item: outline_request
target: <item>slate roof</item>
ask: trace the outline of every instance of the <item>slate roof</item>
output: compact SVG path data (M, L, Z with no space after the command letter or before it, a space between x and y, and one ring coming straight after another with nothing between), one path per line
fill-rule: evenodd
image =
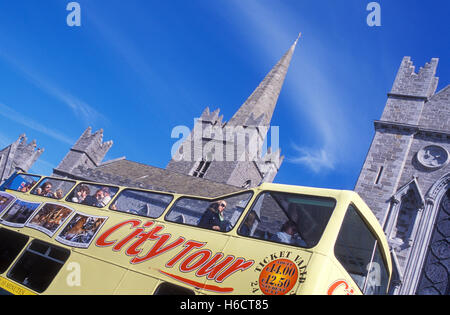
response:
M157 190L182 194L195 195L207 197L214 197L243 190L242 188L230 185L224 184L201 178L190 176L124 159L114 160L115 161L106 162L95 168L78 167L69 175L77 179L106 183L124 186L134 187Z

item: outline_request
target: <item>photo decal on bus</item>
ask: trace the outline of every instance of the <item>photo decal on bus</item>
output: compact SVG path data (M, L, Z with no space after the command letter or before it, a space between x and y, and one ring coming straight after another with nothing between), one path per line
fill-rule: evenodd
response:
M77 212L58 235L56 238L57 241L63 244L74 247L83 248L88 248L95 236L101 228L106 221L108 217L90 215Z
M17 199L15 201L9 208L2 216L2 224L12 227L23 228L27 222L36 210L42 203L35 203Z
M52 238L55 233L66 221L66 220L76 211L63 205L52 203L47 203L37 211L26 225L28 227L36 229L44 233Z
M5 192L0 192L0 215L13 203L16 198L16 197L12 195Z

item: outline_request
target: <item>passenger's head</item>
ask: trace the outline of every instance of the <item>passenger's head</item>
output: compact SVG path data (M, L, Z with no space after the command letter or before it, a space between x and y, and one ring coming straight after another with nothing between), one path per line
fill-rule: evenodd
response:
M257 219L257 215L255 211L252 210L248 215L246 219L245 224L248 226L252 226L256 219Z
M61 199L63 197L63 193L62 189L57 189L55 193L55 197L58 199Z
M52 187L52 183L51 182L47 182L42 185L42 189L44 192L48 192L50 191Z
M108 187L102 187L101 189L105 197L106 196L110 196L110 191Z
M90 190L88 186L84 185L81 185L79 189L79 191L80 195L84 197L84 198L88 195L90 194Z
M104 198L104 193L100 188L95 194L95 198L98 200L100 200Z
M294 235L297 231L297 230L296 226L294 222L289 220L290 221L285 222L282 227L281 230L281 231L285 232L290 235Z
M227 205L226 201L222 200L221 200L214 202L212 205L213 209L214 209L221 213L226 209Z

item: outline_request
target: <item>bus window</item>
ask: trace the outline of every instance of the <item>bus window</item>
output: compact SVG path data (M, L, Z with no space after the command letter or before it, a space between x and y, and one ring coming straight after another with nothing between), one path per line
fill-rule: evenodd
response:
M179 223L225 232L230 231L234 226L251 198L253 192L248 192L216 200L207 200L203 199L186 197L178 199L167 215L166 220Z
M5 188L8 189L26 193L26 192L30 191L35 184L39 181L41 177L40 176L36 176L25 174L17 174L10 182L5 185Z
M46 290L68 258L70 254L69 250L35 239L30 244L9 272L7 277L31 289L40 293Z
M152 218L156 218L160 216L173 199L171 195L142 191L130 189L126 189L121 192L117 198L110 207L111 211L112 210L129 213Z
M382 255L379 246L377 246L375 252L374 257L371 264L368 268L368 278L364 290L364 294L369 295L382 295L386 294L389 282L389 275Z
M22 250L28 242L29 237L19 233L11 231L6 229L0 228L0 274L5 272L8 268L10 264L14 261L16 257Z
M111 200L117 192L119 188L110 186L84 183L80 183L66 199L66 201L77 203L90 206L99 207L105 207Z
M286 244L308 248L313 247L318 243L329 220L336 203L334 199L312 196L299 195L277 192L265 192L260 195L238 231L240 235Z
M335 245L335 256L353 279L360 289L365 294L385 294L389 279L388 273L380 251L377 245L378 241L366 225L353 205L350 205L345 216L344 220Z
M74 182L63 180L51 178L46 178L39 183L39 185L34 188L31 192L31 194L42 196L55 199L62 199L72 188L75 184Z

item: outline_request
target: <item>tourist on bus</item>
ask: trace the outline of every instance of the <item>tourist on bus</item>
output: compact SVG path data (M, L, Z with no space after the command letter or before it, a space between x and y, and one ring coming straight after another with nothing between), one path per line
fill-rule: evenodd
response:
M90 194L90 190L88 186L84 185L81 185L75 195L71 200L72 202L81 203L85 200L86 197Z
M241 235L246 236L250 236L253 226L253 225L257 218L257 216L256 212L252 210L248 215L246 219L241 227L239 231Z
M220 200L210 204L210 205L204 213L199 221L198 226L219 231L226 231L229 223L224 217L223 213L226 208L227 204L224 200Z
M23 192L25 193L29 191L36 182L37 181L33 181L31 182L22 182L18 189L18 191Z
M302 246L306 246L306 244L303 239L302 240L298 234L298 233L296 225L293 221L289 220L282 225L282 226L280 231L275 234L272 238L272 240L281 243Z
M54 197L52 190L51 192L52 187L52 183L50 182L45 182L45 183L41 185L42 186L36 189L36 193L41 196L50 197Z
M102 187L101 189L103 193L103 197L104 196L100 203L102 208L103 207L106 206L112 198L111 195L110 189L109 188L105 186L106 187Z
M103 207L104 206L102 202L104 197L104 193L102 189L98 189L94 195L87 196L83 201L82 204L85 204L91 206L99 207Z
M54 198L59 199L63 198L64 194L62 189L57 189L54 194Z

